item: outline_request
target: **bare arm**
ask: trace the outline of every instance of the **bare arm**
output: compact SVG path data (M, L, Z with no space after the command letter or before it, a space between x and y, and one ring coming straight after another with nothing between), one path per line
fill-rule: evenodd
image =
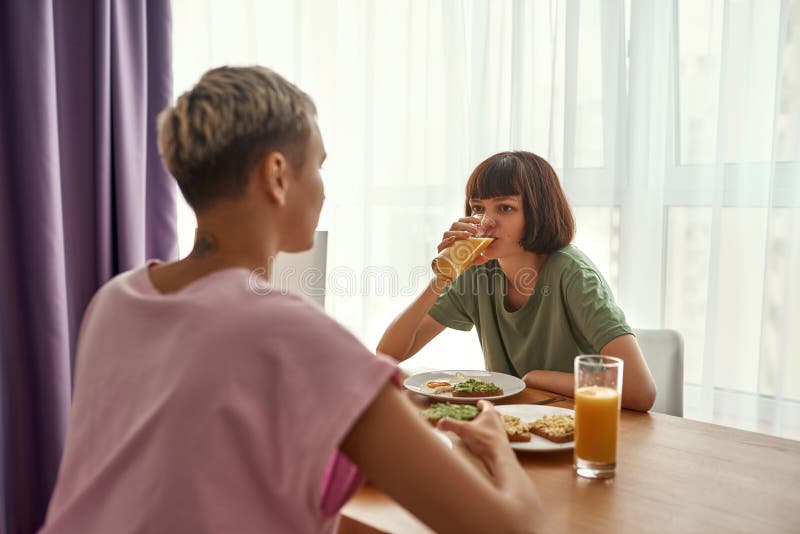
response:
M402 361L412 356L446 328L429 316L428 312L438 298L446 289L450 282L435 277L418 298L389 325L378 345L376 351ZM438 247L439 252L452 245L456 240L465 239L476 234L480 220L474 217L464 217L453 223L450 229L443 234L443 238ZM488 259L482 255L472 263L476 265L486 263Z
M600 350L600 354L617 357L623 360L624 364L623 377L622 407L639 411L647 411L653 406L656 396L656 387L649 369L634 336L630 334L615 337ZM530 387L552 391L563 395L574 396L574 374L554 371L534 370L527 373L523 378L526 384Z
M652 408L656 398L656 388L655 383L636 339L631 333L614 338L601 349L600 354L618 357L624 361L622 403L623 407L644 412Z
M527 387L549 391L570 397L574 397L574 373L569 373L556 371L542 370L531 370L522 377Z
M378 344L377 351L402 361L412 356L446 328L427 314L430 309L447 286L446 282L434 278L416 300L391 323Z
M484 462L490 474L489 478L468 461L447 448L433 433L398 390L387 385L353 427L341 446L342 450L362 471L371 483L382 490L437 532L541 532L543 521L541 506L533 483L521 467L507 441L499 415L490 403L484 403L482 412L474 422L464 423L447 420L440 422L441 427L459 434L467 446Z

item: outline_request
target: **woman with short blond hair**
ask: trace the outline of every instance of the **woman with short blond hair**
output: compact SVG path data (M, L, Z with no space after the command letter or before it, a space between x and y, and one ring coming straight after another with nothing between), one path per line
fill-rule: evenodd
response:
M488 402L474 422L441 421L440 428L456 431L489 470L488 477L441 442L396 386L397 366L388 358L376 356L311 302L299 296L250 290L250 276L265 269L278 252L310 249L324 196L319 169L326 155L310 98L277 74L263 67L212 69L160 117L159 143L164 161L198 218L195 247L188 257L168 264L151 259L145 267L117 276L95 295L84 317L78 345L74 394L65 451L43 533L331 532L338 510L366 477L438 532L535 532L543 527L541 507L533 486L509 446L500 416Z

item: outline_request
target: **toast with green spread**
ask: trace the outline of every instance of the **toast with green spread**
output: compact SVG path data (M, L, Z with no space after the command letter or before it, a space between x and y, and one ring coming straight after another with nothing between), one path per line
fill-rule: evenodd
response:
M438 421L444 418L449 418L462 421L468 421L474 419L479 413L479 409L472 405L445 403L433 403L426 409L420 411L421 416L433 425L437 425ZM510 441L530 441L531 437L527 424L523 423L519 418L504 414L503 419L504 428L507 436Z
M441 419L447 417L452 419L465 421L474 419L478 415L479 411L475 406L466 404L438 403L433 403L426 409L420 411L420 414L428 421L434 425Z
M493 383L470 378L470 379L454 384L451 392L453 397L485 397L500 396L504 394L503 390Z

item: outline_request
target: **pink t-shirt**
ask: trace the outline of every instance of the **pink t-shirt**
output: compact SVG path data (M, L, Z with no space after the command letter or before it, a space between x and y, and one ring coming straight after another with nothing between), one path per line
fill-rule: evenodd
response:
M339 451L340 442L382 387L396 375L396 365L387 358L373 355L359 341L307 299L274 291L266 295L250 289L250 272L237 267L214 272L173 293L162 295L152 285L146 267L117 276L97 293L86 312L78 345L74 393L64 454L43 533L204 533L324 532L333 530L335 513L363 480L354 467Z

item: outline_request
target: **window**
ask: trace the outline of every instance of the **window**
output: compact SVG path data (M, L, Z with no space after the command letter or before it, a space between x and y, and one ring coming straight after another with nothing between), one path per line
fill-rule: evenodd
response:
M678 329L684 336L687 415L777 433L800 435L800 399L800 316L800 47L800 0L695 0L602 3L598 0L535 2L429 2L407 1L379 2L174 0L175 93L185 90L211 65L260 63L275 68L315 97L329 157L324 175L327 197L320 227L329 231L329 269L350 268L358 281L370 270L394 269L397 291L377 291L376 280L327 297L326 309L373 348L387 325L421 287L440 235L462 211L464 184L473 167L490 154L507 149L531 150L547 158L559 173L578 222L576 244L588 253L608 280L633 327ZM482 361L475 334L446 333L423 351L417 363L429 366L480 366ZM179 210L181 252L190 248L194 223L190 211ZM759 407L765 401L782 408L780 418Z

